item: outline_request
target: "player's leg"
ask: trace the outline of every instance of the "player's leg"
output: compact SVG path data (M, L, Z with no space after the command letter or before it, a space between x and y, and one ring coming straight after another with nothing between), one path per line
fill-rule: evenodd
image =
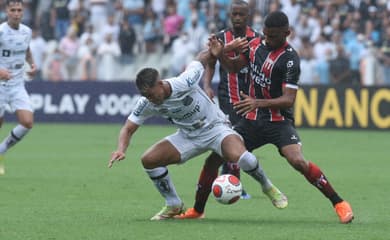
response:
M262 190L270 199L275 207L281 209L287 207L288 203L287 197L276 187L272 183L265 173L259 162L255 156L251 152L247 151L241 139L238 135L231 135L226 137L223 141L222 146L222 153L225 159L232 162L237 162L241 169L249 175L255 180L261 184Z
M206 159L202 169L199 177L196 191L194 207L187 209L187 211L178 216L175 216L175 218L182 219L197 219L204 218L204 210L209 196L211 192L212 183L218 175L218 170L221 165L224 161L222 157L220 157L217 153L213 152Z
M32 127L33 123L33 114L31 111L25 110L17 110L16 113L17 118L19 122L19 124L14 127L11 131L9 135L0 143L0 155L4 155L6 152L8 150L23 139L25 135L29 132Z
M278 127L278 129L282 131L281 133L282 139L280 144L284 146L280 148L280 152L287 160L291 166L305 176L308 182L314 186L320 191L330 200L336 211L342 223L350 223L353 219L353 213L351 208L348 202L344 201L336 192L325 175L319 167L315 164L311 162L305 160L303 155L299 137L296 131L291 127Z
M163 139L149 148L143 155L141 159L145 171L148 175L154 184L156 188L165 200L165 205L161 211L160 211L151 218L151 220L161 220L171 218L175 215L180 214L183 210L183 203L176 191L174 184L170 177L168 170L166 166L170 164L180 163L180 154L178 150L167 140Z
M29 131L33 125L33 111L28 94L23 84L18 86L15 86L7 90L4 94L8 99L9 104L12 110L15 110L16 116L19 123L10 133L0 144L0 154L4 155L6 151L20 141Z
M194 147L196 139L189 139L179 131L176 133L168 136L164 139L154 145L146 151L142 158L143 165L147 173L160 193L165 198L166 206L151 219L153 220L159 220L171 218L184 212L184 204L177 194L173 183L168 173L167 165L183 163L191 158L204 152L204 148L196 148Z
M227 103L225 99L220 99L220 106L223 111L229 115L229 119L232 124L233 125L234 125L239 122L242 118L240 115L236 114L236 113L231 104L229 100ZM231 174L235 176L239 179L240 179L240 168L237 163L229 162L224 162L222 165L221 169L220 174ZM246 191L244 188L242 190L241 199L250 199L251 197Z

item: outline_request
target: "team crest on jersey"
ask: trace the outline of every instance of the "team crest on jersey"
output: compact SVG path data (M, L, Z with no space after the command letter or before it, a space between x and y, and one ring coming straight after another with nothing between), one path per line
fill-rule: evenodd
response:
M193 102L193 98L190 96L186 96L182 101L182 102L184 106L188 106Z

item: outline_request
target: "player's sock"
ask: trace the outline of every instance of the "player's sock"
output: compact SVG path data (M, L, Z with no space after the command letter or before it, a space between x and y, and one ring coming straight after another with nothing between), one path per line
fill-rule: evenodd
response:
M10 133L0 144L0 154L4 154L6 151L17 143L28 133L30 129L18 124Z
M228 170L228 172L226 173L234 175L235 176L240 179L240 168L238 164L239 163L227 162L226 163Z
M168 169L165 167L156 167L158 168L150 169L145 169L146 172L149 176L153 182L155 186L162 196L165 198L167 207L168 206L177 206L182 204L182 201L177 194L173 182L172 182L168 173Z
M251 153L247 151L241 155L241 156L238 162L239 167L261 184L263 191L266 190L270 189L272 187L272 183L271 182L266 175L263 170L255 156Z
M342 201L342 200L334 190L330 183L329 182L326 177L318 166L311 162L309 162L309 170L304 175L307 180L324 194L332 203L334 205Z

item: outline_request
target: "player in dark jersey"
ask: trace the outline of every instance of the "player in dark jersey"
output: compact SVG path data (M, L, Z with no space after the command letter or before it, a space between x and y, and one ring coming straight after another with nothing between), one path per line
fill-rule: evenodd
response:
M217 38L224 43L224 50L228 56L232 57L239 56L240 53L236 51L230 51L229 49L241 48L247 46L243 40L249 41L259 37L258 33L248 26L249 9L248 2L241 1L235 1L231 4L230 15L230 19L233 27L226 29L216 34ZM223 112L228 115L230 120L233 125L239 122L242 116L237 114L232 105L240 100L240 91L249 93L250 82L248 68L244 67L240 71L230 73L220 66L220 81L218 87L218 97L219 105ZM211 154L206 160L204 167L199 178L196 196L196 202L194 208L190 208L184 213L175 218L185 219L200 218L204 217L203 213L207 199L210 193L212 181L218 176L218 168L222 163L220 157L215 154ZM286 196L275 188L263 188L263 192L269 197L275 207L280 208L285 208L288 204ZM214 93L211 87L211 80L215 71L215 65L217 58L214 63L206 67L204 81L204 89L210 98L214 98ZM233 163L223 164L222 173L230 173L240 178L240 169L237 164ZM243 194L241 198L249 198L249 194ZM211 164L214 166L213 168L205 167Z
M218 90L217 94L219 107L226 114L227 114L232 125L236 124L242 117L235 112L232 105L240 100L240 91L247 92L249 87L249 77L248 68L245 67L236 73L230 73L220 66L218 70L220 78L218 86ZM239 53L227 50L228 46L234 46L234 40L238 38L245 38L248 42L260 35L248 25L247 26L249 14L249 7L247 2L240 0L242 1L236 1L231 4L230 11L230 19L232 26L216 34L216 37L222 41L227 46L225 50L229 56L234 57ZM215 71L216 61L206 68L203 87L208 96L212 99L214 98L214 92L211 86L211 82ZM240 178L240 169L237 164L229 162L224 162L222 166L221 174L225 174L227 173L232 174ZM250 195L243 189L241 198L245 199L249 199Z
M252 40L249 44L249 51L246 56L242 55L233 59L223 54L223 46L214 36L210 41L210 50L229 71L236 72L245 66L249 66L251 77L251 87L248 94L240 93L242 100L233 105L238 114L245 116L236 126L235 130L243 136L246 146L249 151L268 143L276 145L280 153L289 163L292 167L298 171L330 200L338 216L341 223L350 223L354 217L350 204L338 195L320 168L312 162L305 160L302 151L299 136L294 126L292 110L298 88L297 84L300 72L298 55L295 51L286 41L286 37L290 34L288 18L285 14L279 11L271 12L266 18L264 25L264 37ZM210 169L215 168L211 160L205 168Z

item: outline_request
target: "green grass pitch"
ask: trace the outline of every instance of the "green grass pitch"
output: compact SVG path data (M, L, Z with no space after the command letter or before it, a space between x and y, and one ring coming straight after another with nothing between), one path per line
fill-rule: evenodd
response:
M390 239L389 175L390 165L390 131L315 130L299 129L303 141L305 156L320 166L340 195L352 204L355 215L354 223L347 225L338 224L338 219L330 203L280 156L273 146L266 146L255 151L270 178L289 198L288 209L276 210L261 192L259 186L242 172L242 181L245 188L253 197L249 200L241 200L233 205L221 205L211 197L206 208L206 219L183 221L172 220L152 222L148 219L163 207L164 201L144 172L139 159L142 154L152 143L175 131L174 127L160 126L142 126L134 137L125 160L108 169L107 164L111 151L115 149L120 125L88 125L66 124L54 125L37 123L26 139L6 154L6 175L0 177L0 240L60 240L64 239L81 240L98 240L167 239L171 240L196 239L212 240L248 239L327 240L332 239L355 240L380 240ZM179 193L188 208L192 206L198 175L206 155L204 154L182 165L168 167ZM0 131L1 140L9 132L14 124L6 124Z

